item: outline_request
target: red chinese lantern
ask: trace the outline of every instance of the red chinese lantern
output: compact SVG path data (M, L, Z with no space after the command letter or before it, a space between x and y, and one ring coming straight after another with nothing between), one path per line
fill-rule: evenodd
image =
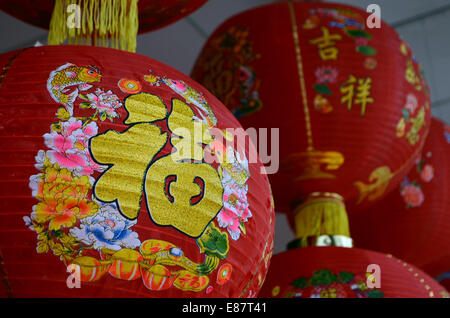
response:
M448 126L434 118L421 155L416 161L414 166L398 188L376 205L361 213L350 217L350 225L356 246L391 254L419 267L434 277L438 277L450 271L450 252L448 247L450 243L450 168L448 164L450 160L450 136Z
M104 0L85 0L81 1L69 0L43 0L39 1L25 0L1 1L0 6L1 10L25 22L44 29L50 29L49 44L59 44L68 39L76 44L108 45L110 39L112 47L135 51L136 39L136 34L148 32L161 28L177 21L193 12L203 5L208 0ZM68 7L72 4L80 5L80 28L71 28L67 27L67 21L77 22L73 18L76 11L74 7Z
M274 211L267 175L261 174L262 163L248 161L250 146L232 143L236 135L233 129L241 127L232 114L214 97L200 85L178 71L147 57L112 49L77 46L43 46L0 55L2 70L0 85L0 169L3 177L0 183L0 242L2 282L0 288L1 295L20 297L253 297L259 291L266 274L273 247Z
M294 213L297 243L301 245L314 244L314 239L323 234L332 235L344 245L350 245L347 212L354 213L361 211L374 203L397 186L412 166L420 152L429 129L430 115L430 100L427 86L420 67L409 48L392 27L382 21L381 28L369 29L366 25L368 13L350 6L327 3L284 2L260 7L234 16L218 27L206 44L193 69L192 76L214 94L231 110L245 128L279 128L279 145L280 163L278 172L269 176L273 188L277 211Z
M414 266L392 256L362 249L329 246L331 247L309 247L296 249L273 256L268 274L259 296L265 298L278 297L287 298L441 298L449 296L446 290L429 276Z

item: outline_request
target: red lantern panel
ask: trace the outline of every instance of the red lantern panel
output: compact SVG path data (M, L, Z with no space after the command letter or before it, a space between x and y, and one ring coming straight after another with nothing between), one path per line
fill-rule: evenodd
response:
M274 213L267 176L261 174L261 162L248 162L249 149L235 144L225 146L223 135L229 140L235 139L234 132L224 129L240 127L239 123L221 103L200 85L181 73L157 61L138 55L111 49L76 46L43 46L0 55L3 68L0 91L0 173L0 245L3 286L7 294L17 297L251 297L257 293L264 279L273 247Z
M400 183L418 155L428 132L430 117L430 101L428 89L420 67L409 48L392 27L383 22L380 29L368 29L365 23L368 13L354 7L332 3L285 2L255 8L230 18L215 30L203 49L192 72L193 78L204 85L228 107L246 128L280 128L279 137L280 166L278 172L270 176L278 212L288 212L294 206L302 202L312 193L334 193L343 197L348 211L352 213L363 210L383 197Z
M392 256L355 248L329 247L308 247L296 249L273 256L270 269L265 282L259 296L270 298L274 297L295 298L437 298L448 297L446 290L425 273L413 266Z
M398 188L376 205L361 213L350 217L351 232L356 246L386 253L390 253L421 268L434 277L437 277L449 271L450 267L449 257L450 253L448 247L450 243L450 169L448 165L450 158L450 138L448 126L437 119L433 119L430 131L421 155L416 161L414 166Z

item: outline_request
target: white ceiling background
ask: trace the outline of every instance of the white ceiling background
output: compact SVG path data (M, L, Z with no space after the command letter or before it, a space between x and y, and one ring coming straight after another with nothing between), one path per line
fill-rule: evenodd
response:
M450 0L331 0L331 2L350 4L364 9L371 3L376 3L380 5L382 18L397 29L399 33L412 48L416 56L423 66L431 90L433 115L450 124ZM205 5L188 17L162 29L138 36L137 52L165 63L185 73L189 74L199 53L209 34L224 21L231 16L248 9L262 5L277 2L277 0L209 0ZM0 53L32 45L37 41L46 43L47 32L38 28L26 24L0 11ZM286 245L294 236L287 225L286 218L282 215L277 215L275 246L275 254L284 250Z

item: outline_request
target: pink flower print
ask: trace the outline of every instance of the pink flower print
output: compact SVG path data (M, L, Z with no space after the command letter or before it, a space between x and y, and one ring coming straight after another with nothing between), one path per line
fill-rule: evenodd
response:
M423 167L423 168L420 175L422 180L426 182L430 182L433 179L434 175L434 167L428 164Z
M407 99L406 102L405 107L408 111L410 114L414 114L418 106L418 102L416 97L415 95L410 93L410 94L407 95Z
M45 144L51 149L46 152L47 156L52 163L56 163L61 167L76 171L82 175L91 175L95 170L100 171L101 167L92 160L88 148L88 139L97 134L97 125L94 121L82 128L82 121L72 118L68 121L61 124L61 132L54 132L45 134L44 137Z
M367 38L363 37L357 37L355 40L356 47L357 46L364 46L368 45L369 40Z
M407 184L401 191L401 195L402 195L404 200L409 207L417 207L421 205L422 204L424 200L424 196L422 191L421 188L413 184Z
M327 83L335 83L338 76L338 71L336 68L325 66L323 66L316 69L315 73L318 83L326 84Z
M76 150L74 149L76 140L74 136L66 136L53 132L53 133L44 135L45 144L50 148L54 150L48 150L47 155L52 163L56 162L62 167L67 168L71 168L75 169L79 166L83 166L88 164L84 156L78 154Z
M89 102L91 108L95 109L100 115L100 119L104 120L108 117L111 121L115 118L119 116L116 110L122 106L122 104L119 99L117 95L113 94L111 90L106 92L97 87L95 94L91 93L87 94L87 98Z
M238 240L242 231L245 233L244 223L248 221L248 218L252 217L252 216L247 199L247 194L246 189L236 186L232 184L228 184L225 188L223 199L224 205L222 210L218 215L218 220L219 226L224 228L226 227L231 236L232 240Z

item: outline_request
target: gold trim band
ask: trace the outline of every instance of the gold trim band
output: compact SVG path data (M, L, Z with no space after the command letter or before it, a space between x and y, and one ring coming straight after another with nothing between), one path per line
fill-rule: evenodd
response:
M301 52L297 24L295 16L295 12L291 1L289 1L288 4L290 15L291 22L292 26L292 31L295 48L296 57L297 61L297 66L299 78L300 90L301 88L305 124L306 128L307 142L308 144L307 151L313 151L314 149L312 136L312 132L311 123L308 104L307 98L307 94L305 82Z

